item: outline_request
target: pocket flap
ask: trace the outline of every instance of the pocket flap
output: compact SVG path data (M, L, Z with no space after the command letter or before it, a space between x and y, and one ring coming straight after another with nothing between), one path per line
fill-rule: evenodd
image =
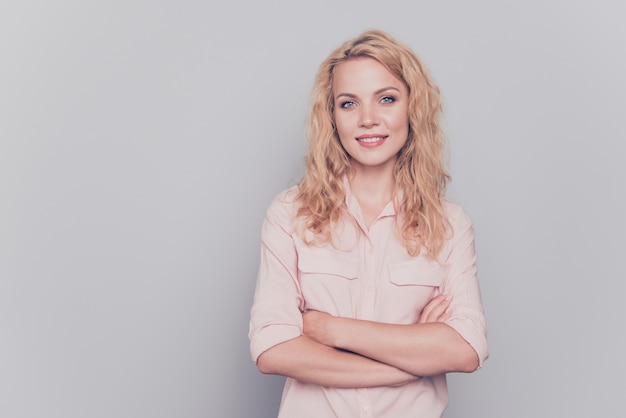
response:
M301 272L307 274L319 274L339 276L350 279L355 279L358 274L358 260L354 255L347 253L342 253L335 250L324 248L309 248L302 248L298 254L298 267Z
M427 259L423 257L420 257L415 259L403 261L389 265L389 273L390 281L397 285L420 285L437 287L441 285L447 273L447 267L442 266L435 261Z

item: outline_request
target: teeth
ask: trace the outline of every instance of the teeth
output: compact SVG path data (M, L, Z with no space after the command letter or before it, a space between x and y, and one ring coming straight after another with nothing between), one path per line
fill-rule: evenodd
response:
M381 137L370 137L368 138L362 138L358 140L361 142L371 143L379 141L385 138Z

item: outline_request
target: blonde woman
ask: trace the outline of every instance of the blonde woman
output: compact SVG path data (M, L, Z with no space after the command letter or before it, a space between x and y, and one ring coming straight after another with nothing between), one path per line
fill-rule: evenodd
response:
M449 177L443 165L444 142L439 123L441 104L439 90L414 52L382 31L371 30L343 44L322 63L316 78L309 121L309 150L305 175L298 185L279 194L268 209L262 232L261 259L250 324L251 354L261 372L287 376L279 416L291 418L356 417L441 417L447 404L446 372L471 372L481 367L488 354L484 315L477 278L473 226L461 207L443 199Z

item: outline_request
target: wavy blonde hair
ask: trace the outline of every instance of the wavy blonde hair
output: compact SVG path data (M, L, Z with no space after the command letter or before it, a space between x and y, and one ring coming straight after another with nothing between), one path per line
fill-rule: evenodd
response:
M334 120L333 75L338 65L348 60L359 57L368 57L376 60L407 86L409 94L409 131L408 140L400 151L394 169L395 188L394 202L398 215L398 226L405 247L410 255L417 255L423 247L430 256L436 257L445 243L448 222L442 201L449 178L443 163L445 142L440 126L441 103L440 92L417 55L408 47L384 32L377 30L368 30L337 48L321 65L316 76L311 96L312 101L308 124L309 150L306 161L306 172L299 184L297 200L300 205L296 216L304 222L303 238L308 230L314 234L315 240L332 241L332 228L346 212L343 178L350 173L350 157L340 143Z

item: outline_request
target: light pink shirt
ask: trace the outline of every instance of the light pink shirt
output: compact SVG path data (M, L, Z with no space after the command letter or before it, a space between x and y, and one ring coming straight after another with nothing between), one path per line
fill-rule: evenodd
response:
M442 291L452 295L451 317L445 322L455 329L477 352L480 367L488 355L484 314L476 272L473 226L460 206L445 201L445 206L453 231L437 262L423 255L412 257L408 255L395 230L396 214L392 203L388 204L368 230L365 225L360 207L348 187L346 199L348 211L358 224L348 221L337 227L337 249L330 245L318 247L306 245L294 229L296 206L293 201L296 193L295 186L277 196L268 209L262 232L262 249L256 290L251 311L250 334L252 359L256 361L260 354L273 346L302 335L302 312L310 308L337 316L399 324L414 324L426 303ZM292 418L411 417L441 417L448 401L446 377L442 375L422 378L400 387L380 387L361 389L339 389L310 384L287 378L278 417Z

